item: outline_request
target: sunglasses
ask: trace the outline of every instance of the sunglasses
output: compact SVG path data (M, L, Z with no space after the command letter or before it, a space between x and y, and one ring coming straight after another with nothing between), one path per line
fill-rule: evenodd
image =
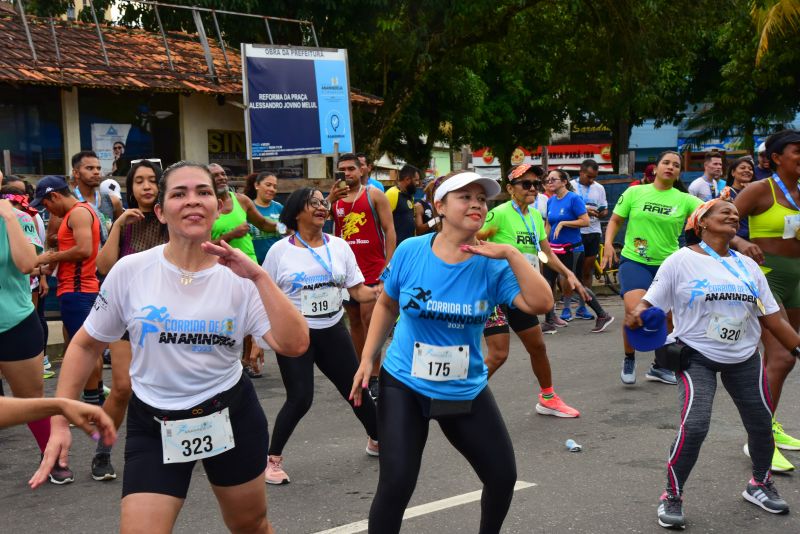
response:
M131 163L132 166L142 162L147 161L159 166L159 167L163 167L161 159L155 158L143 158L145 159L140 159L132 160Z
M514 186L519 185L525 190L529 190L533 187L537 187L541 185L542 182L538 180L532 181L534 180L515 180L509 183Z
M317 209L321 207L326 210L330 210L330 204L327 200L323 199L313 198L313 197L308 200L307 204L313 208Z

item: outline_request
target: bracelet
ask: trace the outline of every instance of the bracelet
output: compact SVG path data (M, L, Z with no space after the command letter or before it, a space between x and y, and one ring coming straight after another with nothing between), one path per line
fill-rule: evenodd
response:
M796 347L790 351L791 354L796 357L800 357L800 346L798 346Z

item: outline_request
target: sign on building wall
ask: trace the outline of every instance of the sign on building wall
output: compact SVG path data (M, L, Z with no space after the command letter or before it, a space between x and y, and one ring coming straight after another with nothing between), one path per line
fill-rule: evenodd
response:
M252 158L292 158L305 155L328 155L334 153L334 143L339 142L339 152L351 152L353 148L347 57L347 50L265 45L242 44L244 102L248 105L245 115L248 156Z
M611 158L611 144L570 144L568 145L548 145L548 165L549 169L562 168L568 170L576 170L585 159L594 159L599 165L601 171L612 171ZM510 161L511 165L527 164L542 165L542 147L527 149L523 147L517 147L513 152ZM500 167L500 163L488 147L473 151L473 165L476 169ZM486 169L488 174L493 174Z
M131 124L91 123L91 133L92 149L97 155L101 165L101 171L103 175L107 175L116 170L115 160L124 156L125 148L129 131L131 130ZM119 148L115 153L114 149L115 145Z

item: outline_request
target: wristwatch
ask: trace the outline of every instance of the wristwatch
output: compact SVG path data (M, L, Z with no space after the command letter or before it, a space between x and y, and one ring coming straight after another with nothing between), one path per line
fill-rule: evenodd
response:
M791 354L796 357L800 357L800 346L798 346L796 347L790 351Z

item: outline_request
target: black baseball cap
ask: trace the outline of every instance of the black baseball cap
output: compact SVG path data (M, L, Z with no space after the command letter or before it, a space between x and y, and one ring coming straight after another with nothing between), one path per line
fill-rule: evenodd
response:
M33 200L29 203L32 207L38 207L42 201L49 193L66 189L68 185L64 177L60 176L52 175L50 176L45 176L37 183Z

